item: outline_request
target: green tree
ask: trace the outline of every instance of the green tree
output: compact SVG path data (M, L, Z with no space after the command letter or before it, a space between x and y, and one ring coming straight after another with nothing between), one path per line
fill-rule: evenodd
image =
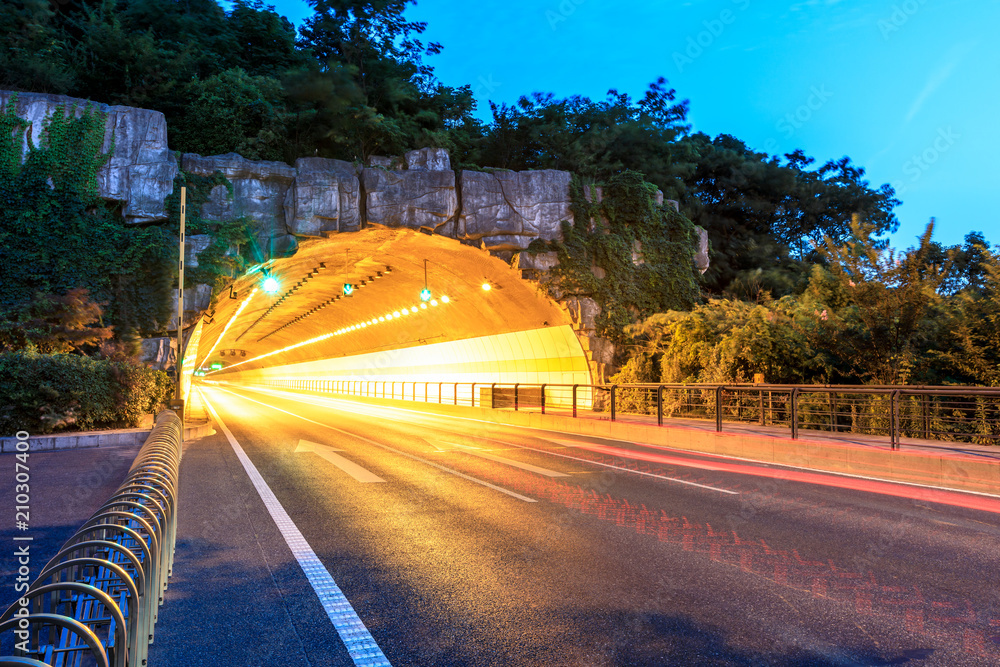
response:
M752 381L756 374L762 373L767 382L780 383L807 382L826 374L827 370L813 348L799 321L808 316L795 297L786 297L777 301L766 298L759 303L727 299L713 299L688 311L672 311L656 314L629 329L630 333L643 343L643 354L659 359L662 372L659 381L667 383L694 382L728 383Z
M65 295L37 294L30 304L23 308L0 315L0 352L22 350L30 348L46 354L79 351L83 348L96 346L113 337L113 328L100 326L102 319L102 308L91 300L86 289L76 288L68 291Z
M4 41L0 51L0 86L7 89L57 93L65 93L73 87L74 73L65 45L60 37L52 4L47 0L7 0L0 8L0 34L4 34Z
M875 228L856 217L851 225L852 235L842 246L827 236L821 251L842 291L848 295L848 304L836 311L837 346L855 361L858 376L877 384L892 384L909 382L921 357L920 350L927 342L925 317L942 301L939 292L951 269L950 258L942 265L934 262L934 248L931 241L934 223L929 223L917 246L901 253L881 247L871 239Z
M177 144L192 152L208 155L236 152L246 158L256 160L282 160L295 158L286 154L288 114L285 107L284 92L280 82L272 78L260 76L249 76L243 69L235 68L190 84L186 91L191 101L183 112L179 129L174 135Z

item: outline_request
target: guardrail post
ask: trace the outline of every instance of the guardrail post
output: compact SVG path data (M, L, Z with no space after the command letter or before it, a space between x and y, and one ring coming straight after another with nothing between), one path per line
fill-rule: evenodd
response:
M715 392L716 394L715 410L716 414L716 431L721 433L723 429L722 426L723 421L722 416L722 395L723 387L718 385Z
M760 424L761 426L765 425L764 402L764 394L763 390L759 390L759 398Z
M663 395L664 385L657 386L657 420L658 426L663 426Z
M927 394L921 395L921 400L923 428L923 439L929 439L929 418L930 414L929 407L929 398Z
M837 418L836 407L837 395L835 391L828 394L830 407L831 429L831 433L839 433L839 427L837 423Z
M578 385L574 384L572 388L572 415L574 418L577 417L577 401Z
M456 382L453 387L454 391L454 393L453 404L457 406L458 390L458 384L460 384Z
M471 400L470 398L471 407L475 407L476 400L475 393L475 387L477 383L473 382L472 384L471 382Z
M425 403L429 402L428 392L429 382L425 382Z
M439 382L438 401L439 405L443 403L442 395L443 389L443 382Z
M514 388L514 407L515 411L519 411L519 383L515 383Z
M545 400L545 392L546 384L542 384L540 392L541 392L540 401L541 414L545 414L546 409Z
M900 420L900 390L896 390L891 393L890 399L891 401L891 407L890 426L891 432L890 436L891 440L891 449L896 450L900 449L900 433L901 429Z
M799 419L797 400L800 391L798 387L792 388L791 397L791 439L798 439L798 417Z
M491 383L491 396L490 400L491 406L490 404L491 409L496 409L496 387L497 383Z
M616 421L616 391L617 385L613 384L610 388L610 407L611 421Z

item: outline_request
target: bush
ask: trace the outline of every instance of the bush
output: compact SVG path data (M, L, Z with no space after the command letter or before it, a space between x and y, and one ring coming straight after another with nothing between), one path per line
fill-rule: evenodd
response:
M65 430L87 430L101 428L125 428L138 426L142 415L156 410L171 394L172 384L166 373L149 369L129 362L104 360L73 354L43 354L33 351L0 353L0 434L7 436L21 430L36 434Z

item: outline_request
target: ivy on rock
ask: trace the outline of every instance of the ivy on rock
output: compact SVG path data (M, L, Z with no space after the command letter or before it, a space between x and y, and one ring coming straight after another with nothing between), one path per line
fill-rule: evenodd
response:
M694 260L698 239L694 224L671 207L656 204L657 188L636 171L626 171L613 177L601 188L574 175L571 185L571 195L575 224L563 223L563 240L548 243L536 241L529 248L529 252L556 251L559 261L548 281L548 288L557 298L584 297L593 299L602 309L596 323L597 335L618 343L626 341L625 326L654 313L692 308L700 299L699 276Z

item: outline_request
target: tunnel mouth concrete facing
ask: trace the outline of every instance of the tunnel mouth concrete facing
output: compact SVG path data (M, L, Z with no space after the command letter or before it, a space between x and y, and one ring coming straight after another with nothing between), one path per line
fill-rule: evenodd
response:
M209 380L240 384L294 387L305 381L343 381L536 384L591 384L590 366L567 313L536 284L522 279L519 271L482 249L441 236L405 229L372 227L359 232L303 241L293 257L274 259L253 268L234 282L232 292L223 292L204 319L198 349L186 352Z

